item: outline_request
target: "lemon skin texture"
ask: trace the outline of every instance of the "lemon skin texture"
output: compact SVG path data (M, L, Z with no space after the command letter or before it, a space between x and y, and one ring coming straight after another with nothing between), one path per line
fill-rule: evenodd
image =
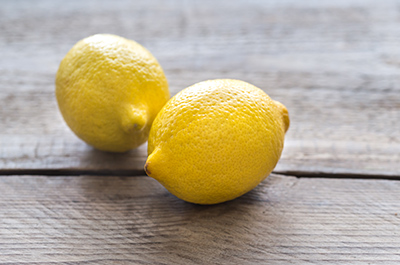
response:
M105 34L97 34L81 40L66 54L59 67L56 77L56 96L59 108L66 123L79 138L96 148L101 150L115 152L124 152L137 147L146 141L153 121L159 111L170 97L167 80L160 65L151 53L138 43L115 35Z
M201 82L183 90L171 99L162 109L157 116L150 131L148 146L148 157L145 167L147 174L157 180L174 195L188 202L199 204L216 204L234 199L253 189L270 174L280 158L284 143L284 137L289 125L289 116L286 107L282 104L271 99L268 95L258 88L248 83L237 80L222 79Z

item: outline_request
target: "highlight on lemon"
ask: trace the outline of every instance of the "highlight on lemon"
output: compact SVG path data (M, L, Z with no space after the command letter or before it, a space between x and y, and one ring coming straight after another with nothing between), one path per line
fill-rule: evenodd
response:
M61 62L56 77L56 95L59 108L65 121L72 131L82 140L100 150L116 152L124 152L137 147L146 141L153 121L159 111L170 97L167 80L161 67L153 55L146 49L135 41L126 39L115 35L105 34L97 34L84 39L75 44Z
M146 173L158 181L174 195L188 202L199 204L216 204L234 199L253 189L271 173L280 158L284 143L284 137L289 125L289 116L286 107L282 104L273 100L262 90L246 82L237 80L222 79L200 82L183 90L172 98L161 110L154 121L150 132L148 146L148 157L145 167Z

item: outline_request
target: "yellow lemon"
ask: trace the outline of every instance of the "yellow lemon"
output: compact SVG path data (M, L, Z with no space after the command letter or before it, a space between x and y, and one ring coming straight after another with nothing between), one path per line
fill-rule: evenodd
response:
M234 199L251 190L269 175L279 160L283 147L285 133L289 126L289 119L288 112L284 105L272 99L260 89L244 81L228 80L211 80L198 83L181 91L168 102L157 115L150 132L148 146L148 157L145 167L146 173L158 181L174 195L186 201L199 204L215 204Z
M159 111L169 98L169 93L167 80L160 65L150 52L136 42L118 36L106 34L97 34L81 40L69 51L60 64L56 77L56 95L59 108L67 124L76 135L87 143L100 150L118 152L123 152L137 147L146 141L153 121Z

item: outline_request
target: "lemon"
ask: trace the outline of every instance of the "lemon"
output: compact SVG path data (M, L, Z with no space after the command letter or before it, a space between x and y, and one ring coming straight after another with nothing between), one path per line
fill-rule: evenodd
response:
M198 83L181 91L164 106L155 119L149 135L148 150L149 155L145 167L146 173L158 181L168 190L177 197L189 202L200 204L214 204L224 202L238 197L253 189L270 174L280 158L284 143L284 137L289 125L289 119L288 112L284 105L272 99L260 89L248 83L237 80L223 79L219 80L211 80Z
M170 97L167 80L161 67L151 53L138 43L118 36L107 34L97 34L84 39L75 44L62 60L56 76L56 95L59 108L66 123L77 136L87 143L100 150L118 152L123 152L137 147L146 141L153 121L158 112Z

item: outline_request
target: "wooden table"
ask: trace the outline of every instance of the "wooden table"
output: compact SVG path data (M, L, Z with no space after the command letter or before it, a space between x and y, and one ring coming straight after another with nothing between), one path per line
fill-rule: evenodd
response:
M0 8L0 264L326 264L400 264L400 105L400 1L346 0L299 1L295 0L254 1L109 1L2 1ZM150 50L158 59L165 71L173 94L190 85L207 79L230 78L245 80L265 90L271 97L284 103L289 109L291 121L282 157L273 174L251 192L233 201L213 206L202 206L185 203L167 192L161 185L144 174L143 167L146 156L146 145L126 154L112 154L94 150L81 141L67 128L58 110L54 94L55 73L62 58L77 41L94 33L112 33L136 40Z

